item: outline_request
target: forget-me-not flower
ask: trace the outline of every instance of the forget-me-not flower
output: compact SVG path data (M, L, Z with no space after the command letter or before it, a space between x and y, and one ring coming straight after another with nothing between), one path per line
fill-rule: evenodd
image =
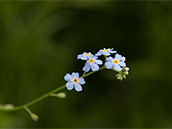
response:
M88 72L91 68L92 71L96 71L99 70L99 66L97 65L101 65L104 63L100 60L97 60L97 57L93 56L89 58L85 64L84 68L83 66L83 71Z
M121 71L122 70L121 66L124 67L126 66L126 63L122 61L120 60L122 60L122 56L118 54L117 55L116 53L115 58L109 57L107 58L107 62L105 64L106 68L109 69L113 68L118 71Z
M112 54L117 52L118 51L113 51L113 48L109 49L111 48L106 49L105 47L104 49L100 49L97 53L96 56L101 56L102 55L109 56L112 52Z
M90 57L94 55L91 54L91 52L85 52L82 54L77 55L77 59L86 60Z
M66 83L66 86L68 90L73 90L71 89L75 88L75 90L79 92L79 91L83 91L82 90L81 84L85 84L86 83L84 79L79 77L79 73L77 73L73 72L72 75L71 75L67 73L64 77L65 80L69 82Z

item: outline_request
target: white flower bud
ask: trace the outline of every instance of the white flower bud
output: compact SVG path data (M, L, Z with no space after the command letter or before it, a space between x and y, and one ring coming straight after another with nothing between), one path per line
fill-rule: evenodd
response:
M14 108L14 105L10 104L5 104L7 105L0 105L1 110L2 109L9 110Z
M129 74L129 72L125 72L122 74L127 75Z
M31 117L34 121L38 121L39 120L39 116L33 113L29 115L31 116Z
M63 99L66 98L66 93L65 92L61 92L57 94L51 94L51 96L56 97Z

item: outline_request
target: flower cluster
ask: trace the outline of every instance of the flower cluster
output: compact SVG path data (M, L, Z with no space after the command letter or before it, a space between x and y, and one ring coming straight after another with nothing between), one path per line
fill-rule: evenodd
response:
M105 61L104 66L101 67L104 68L115 70L113 71L117 72L116 76L119 81L120 79L120 81L126 78L126 74L127 76L129 73L129 68L127 67L125 62L126 58L123 56L119 54L115 54L118 51L114 51L113 48L107 48L109 49L103 48L105 49L100 49L95 55L90 52L84 52L81 54L77 55L77 59L80 59L86 61L85 65L83 68L84 73L83 76L79 77L79 73L77 72L78 73L73 72L71 75L67 73L64 78L67 81L66 86L68 90L72 90L74 87L76 91L82 91L82 87L81 85L86 83L83 77L84 77L85 73L90 71L90 70L94 72L94 71L98 71L100 69L100 65L103 65L103 61L97 58L102 55L105 57ZM116 55L114 57L114 58L109 55L114 54Z

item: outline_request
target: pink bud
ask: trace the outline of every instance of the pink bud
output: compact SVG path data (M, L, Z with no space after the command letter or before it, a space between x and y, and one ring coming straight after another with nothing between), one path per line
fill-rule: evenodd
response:
M127 68L126 66L125 69L128 73L129 69L128 66Z
M122 63L123 62L127 59L123 56L122 58L121 58Z

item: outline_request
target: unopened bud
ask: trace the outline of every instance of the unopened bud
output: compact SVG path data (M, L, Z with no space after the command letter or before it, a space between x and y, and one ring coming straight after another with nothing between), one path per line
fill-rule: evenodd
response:
M119 77L121 77L121 74L116 74L117 79Z
M33 113L29 115L31 116L31 117L34 121L38 121L39 120L39 116Z
M121 59L122 62L125 62L126 58L123 56Z
M125 71L128 72L129 70L129 68L127 67L125 67Z
M129 72L125 72L122 74L127 75L129 74Z
M3 109L9 110L14 108L14 105L10 104L5 104L7 105L0 105L0 108Z
M66 93L65 92L61 92L56 94L51 94L51 96L61 98L62 99L66 98Z
M126 75L121 76L124 78L122 79L126 79Z
M121 77L117 77L118 80L122 81L123 78Z

